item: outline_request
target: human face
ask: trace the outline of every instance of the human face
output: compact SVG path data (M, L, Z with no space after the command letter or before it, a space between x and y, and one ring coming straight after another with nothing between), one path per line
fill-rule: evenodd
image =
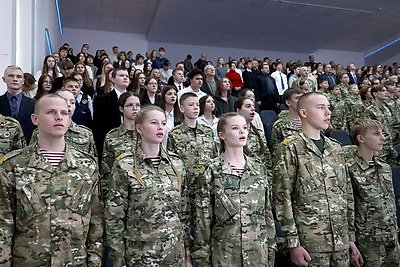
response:
M332 91L332 94L336 97L340 95L341 93L340 88L338 87L334 87Z
M323 91L324 89L324 91L328 89L329 88L329 84L328 81L325 81L321 82L320 86Z
M146 115L144 120L141 124L137 124L136 127L137 132L141 135L142 143L153 144L160 144L162 141L166 131L166 121L164 113L156 110L150 110Z
M208 67L206 73L204 73L208 76L215 76L215 68L213 67Z
M231 70L235 71L236 69L236 64L234 63L232 63L230 67L230 71Z
M179 70L175 71L173 78L175 82L180 84L181 83L183 82L184 78L184 74L182 70Z
M371 89L370 87L365 95L366 99L368 100L372 100L373 98L371 93Z
M297 105L298 99L304 94L301 94L293 93L289 101L287 101L287 105L290 106L288 107L294 110L297 110Z
M177 94L175 90L173 89L171 89L167 91L165 95L165 102L170 105L174 105L176 103L177 99Z
M307 77L309 73L308 71L308 67L304 67L306 66L300 68L300 73L302 77Z
M124 90L129 86L129 76L127 70L118 70L115 77L112 77L112 81L114 85L117 89Z
M255 101L255 96L254 92L253 92L249 90L248 90L245 95L245 97L250 98L254 103Z
M237 112L246 119L247 122L249 122L253 120L254 119L255 111L255 106L253 101L249 99L245 99L243 103L241 107L241 108L236 111Z
M344 84L348 84L350 80L349 81L349 76L347 74L343 74L342 79L341 77L341 82Z
M83 74L85 71L85 66L81 64L79 64L75 66L76 73L77 71L79 74Z
M199 114L199 101L197 97L188 97L180 107L181 112L183 113L186 118L191 119L197 119L197 118Z
M195 75L191 81L190 85L192 89L200 89L203 84L203 76L200 74L196 74L198 75Z
M146 77L142 72L141 74L139 74L138 78L139 82L139 86L142 87L143 87L145 83Z
M205 111L212 112L215 110L215 103L213 97L209 96L206 100L205 105Z
M164 57L165 53L165 51L161 50L159 52L159 57L162 58Z
M80 93L83 82L84 81L79 82L79 80L82 80L83 79L79 76L74 76L78 79L78 83L73 81L67 83L64 87L67 90L71 92L74 96L76 98L79 94Z
M60 55L58 53L54 53L52 56L55 60L55 62L59 62L60 60Z
M332 73L332 66L329 64L325 65L325 69L324 67L325 72L330 73Z
M357 138L360 144L362 144L371 151L381 151L382 149L385 138L382 132L382 129L377 127L372 127L368 128L365 134L361 135L361 134L357 136Z
M224 63L224 59L223 58L219 58L218 61L218 65L222 65L223 67Z
M74 113L76 106L76 100L74 95L69 91L61 91L57 93L57 94L64 98L66 100L70 116L72 116Z
M106 64L104 71L105 69L105 73L106 73L110 70L113 69L113 65L110 63L111 64Z
M269 65L268 64L264 64L262 67L262 70L261 70L263 74L269 74L270 70L269 69Z
M85 57L83 53L80 53L79 56L79 62L83 62L82 63L85 61Z
M322 73L323 71L323 65L321 64L319 64L316 69L318 73Z
M352 95L358 95L359 91L359 89L357 85L355 84L354 84L350 86L349 89L349 93Z
M386 100L388 99L388 95L387 91L385 87L383 87L382 90L375 92L374 93L375 99L380 100Z
M52 82L50 78L46 77L43 82L42 84L42 88L48 93L52 88Z
M119 51L118 47L113 47L113 53L116 54L119 52Z
M127 98L123 107L119 107L121 112L123 113L124 120L129 120L134 121L138 112L140 111L141 107L139 98L135 96L131 96Z
M223 78L222 87L223 91L227 91L231 90L231 84L229 80L225 78Z
M40 106L37 114L32 114L31 118L34 125L38 126L39 132L39 138L45 138L47 139L52 138L59 138L65 135L67 131L70 124L70 118L68 106L66 102L63 98L46 98L41 100Z
M300 115L306 119L306 123L310 125L312 129L320 130L329 128L330 122L331 112L329 109L329 103L325 96L321 95L314 95L308 98L307 107L299 111Z
M53 57L49 57L50 58L47 58L46 62L48 70L49 69L53 69L56 64L56 62Z
M66 69L62 69L62 71L65 77L69 77L73 71L75 69L73 68L68 69L64 68Z
M309 83L307 79L305 82L304 80L304 84L300 87L305 91L308 91L309 89Z
M152 93L156 93L158 88L158 84L156 80L152 78L152 80L151 78L146 86L147 91L151 92Z
M160 72L157 68L156 71L155 69L153 73L154 77L159 78L160 78Z
M61 50L60 52L60 56L63 60L64 59L67 57L68 53L68 51L66 50Z
M12 94L14 94L12 93L18 94L24 82L24 75L22 71L21 70L11 69L7 69L5 72L4 77L2 77L4 83L6 83L7 89L8 92Z
M218 135L225 143L226 148L243 147L246 145L247 141L248 132L247 123L244 117L240 116L235 116L227 119L226 124L223 130L224 131L219 132Z

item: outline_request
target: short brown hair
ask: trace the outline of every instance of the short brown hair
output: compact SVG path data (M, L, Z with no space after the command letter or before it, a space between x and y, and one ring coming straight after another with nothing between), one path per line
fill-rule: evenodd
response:
M359 145L357 138L358 135L365 135L368 129L374 128L375 129L382 129L382 126L380 122L376 120L368 119L359 119L355 121L355 122L351 127L350 135L353 139L357 146Z

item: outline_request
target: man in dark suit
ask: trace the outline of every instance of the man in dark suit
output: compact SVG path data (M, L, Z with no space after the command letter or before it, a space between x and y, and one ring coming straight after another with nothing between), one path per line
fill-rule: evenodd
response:
M121 94L125 93L129 83L129 75L127 70L122 68L118 68L113 70L111 79L114 85L114 87L111 92L103 94L97 97L94 102L93 129L94 139L100 161L103 150L103 144L105 136L110 130L119 126L122 121L122 117L118 105L118 100Z
M349 80L350 78L349 84L355 84L360 85L360 78L356 73L357 68L356 67L354 63L350 63L348 66L349 76Z
M260 110L274 110L276 113L280 104L279 93L275 81L269 74L270 70L269 69L269 64L266 62L262 63L261 74L257 75L255 86L255 94L256 104L260 105Z
M321 74L321 76L320 80L327 80L330 86L339 83L337 78L333 71L331 64L325 64L324 67L324 74Z
M0 96L0 114L7 116L12 117L18 120L23 130L28 145L35 127L31 120L31 115L34 111L34 107L35 101L32 99L24 96L21 89L24 82L24 74L20 67L14 65L10 65L5 69L4 74L2 78L7 87L7 91L4 95Z

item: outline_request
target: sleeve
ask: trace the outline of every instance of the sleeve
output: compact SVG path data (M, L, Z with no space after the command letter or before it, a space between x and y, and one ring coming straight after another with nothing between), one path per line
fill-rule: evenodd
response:
M292 208L292 199L294 184L296 180L296 171L297 165L295 152L291 151L289 146L283 142L278 145L273 169L273 197L275 204L277 218L280 224L286 240L289 249L291 248L300 246L300 242Z
M178 151L176 149L176 144L174 136L174 133L173 132L169 132L168 134L167 151L174 153L179 155Z
M264 172L267 179L266 180L267 182L265 200L266 200L265 207L265 218L267 230L268 246L268 257L269 262L273 262L274 260L275 251L277 250L276 241L276 234L275 223L272 212L273 207L272 206L271 182L271 177L270 177L264 167Z
M117 161L112 168L111 175L114 179L111 179L109 183L109 194L106 200L105 219L106 217L106 230L107 242L110 248L110 258L113 260L114 266L120 266L125 265L125 251L124 234L126 215L129 199L129 188L127 179L123 171Z
M15 131L15 132L12 145L12 150L20 149L26 146L26 140L24 136L23 131L19 123L18 123L16 128Z
M12 266L12 248L14 229L14 219L16 203L15 202L15 194L8 175L5 170L0 168L0 226L0 261L2 266Z
M254 93L255 95L255 100L256 102L261 101L261 97L260 92L261 88L260 85L260 81L259 77L256 76L255 83Z
M114 159L113 155L110 153L110 149L107 137L107 135L104 142L103 151L103 153L101 158L100 173L101 174L100 181L100 194L102 199L105 200L107 197L109 190L109 184L108 184L111 179L111 171Z
M211 232L213 217L213 202L212 185L211 187L213 173L211 168L207 168L204 172L200 174L198 181L198 190L196 190L195 201L195 214L196 218L195 223L195 243L191 254L193 258L199 266L211 266Z
M349 170L346 164L345 163L346 183L346 189L347 205L348 205L347 209L347 213L349 230L348 229L349 235L349 241L351 241L355 242L355 211L354 204L353 189Z
M282 131L280 127L280 123L277 123L275 122L272 128L271 138L272 144L272 152L276 151L277 147L281 141L283 141L284 138L283 137Z
M87 244L88 258L88 266L102 266L102 258L104 251L103 235L104 233L103 210L103 205L99 198L99 175L96 169L94 176L93 191L91 202L91 211L90 226L88 234Z

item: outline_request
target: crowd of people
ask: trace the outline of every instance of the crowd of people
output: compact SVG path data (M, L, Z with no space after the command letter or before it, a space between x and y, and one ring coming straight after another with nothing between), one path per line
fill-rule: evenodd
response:
M34 74L24 73L19 66L10 65L5 69L3 79L8 91L0 97L0 262L5 266L19 266L23 264L65 266L112 266L156 266L283 266L293 264L297 266L388 266L400 266L400 252L391 166L398 165L398 154L394 147L400 143L400 65L357 68L355 64L317 63L312 55L308 62L290 61L285 64L278 58L273 62L268 58L218 59L216 63L208 61L205 53L193 64L191 54L172 68L163 47L141 55L120 51L116 45L110 55L101 49L91 56L88 44L83 44L80 52L75 55L67 43L56 52L44 58L42 69ZM339 142L327 136L334 130L346 131L355 145L341 147ZM266 132L260 113L268 109L278 116L270 133Z

